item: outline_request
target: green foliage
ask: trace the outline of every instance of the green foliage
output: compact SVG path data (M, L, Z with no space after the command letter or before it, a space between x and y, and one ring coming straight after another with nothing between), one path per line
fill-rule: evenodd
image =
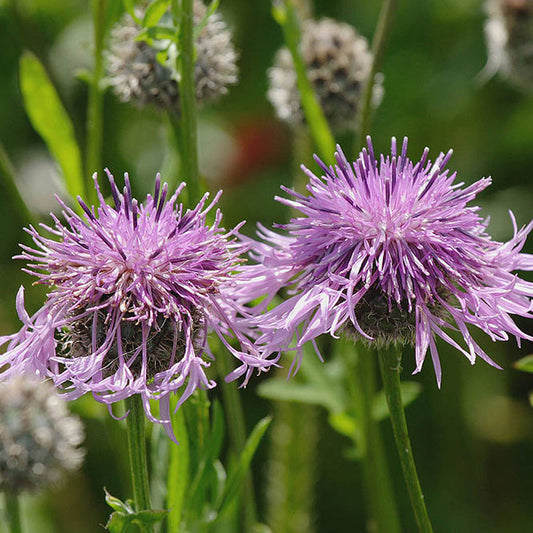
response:
M124 502L108 493L104 488L106 502L114 511L111 515L106 525L106 529L112 533L126 533L130 525L152 525L161 522L167 515L169 511L152 509L148 510L136 510L132 500L127 500Z
M58 95L43 66L35 55L30 52L24 52L20 60L20 85L26 111L34 128L44 140L49 150L61 168L63 180L67 190L73 198L84 195L84 189L81 153L75 138L74 129L70 119L60 100Z
M519 370L524 372L533 373L533 354L531 354L519 360L514 363L514 367Z
M354 411L353 402L348 393L349 387L349 378L351 370L344 357L337 353L327 363L320 363L312 346L308 345L304 348L303 359L298 377L289 381L285 379L276 377L264 381L258 386L258 391L261 396L270 400L287 401L315 405L322 407L328 412L328 423L339 433L353 440L357 449L361 428L359 413ZM375 420L380 421L388 417L389 413L384 391L380 390L372 400L372 413ZM411 381L405 381L401 383L402 399L404 407L412 403L421 393L422 388L419 383ZM356 452L351 454L353 456L359 454Z
M169 509L168 532L193 530L200 525L214 524L226 517L239 498L239 494L256 451L270 423L270 417L262 419L252 431L239 457L227 470L220 458L225 435L224 413L220 404L216 402L211 406L204 391L198 391L172 415L173 426L176 432L179 444L169 442L168 456L170 461L168 471L167 482L168 492L166 505ZM158 459L165 461L166 453ZM211 410L211 420L208 414Z

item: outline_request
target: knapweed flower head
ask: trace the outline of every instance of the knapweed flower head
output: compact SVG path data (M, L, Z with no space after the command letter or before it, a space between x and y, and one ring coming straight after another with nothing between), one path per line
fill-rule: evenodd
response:
M175 51L169 54L170 61L163 65L157 58L159 50L155 42L153 47L145 41L138 39L142 28L127 13L112 30L107 61L108 80L113 90L121 101L134 103L140 106L154 104L163 110L179 112L180 108L178 80L179 76L175 68ZM237 55L231 40L231 32L219 13L211 13L206 21L207 9L201 0L195 0L193 5L195 25L204 24L195 37L195 79L196 101L201 104L211 101L228 92L227 87L236 83L238 70L236 65ZM171 12L166 12L159 24L171 22L172 17ZM162 42L161 46L168 48L169 42ZM138 14L142 20L144 13L141 9Z
M41 380L34 376L18 376L6 383L0 383L0 490L18 493L25 491L33 492L59 483L67 472L76 470L81 465L85 451L79 447L84 437L83 426L78 418L68 412L65 402L58 396L52 384Z
M326 18L318 21L308 20L303 23L300 48L310 82L330 126L337 133L355 128L355 118L364 85L369 75L372 61L372 54L369 50L367 40L349 25ZM281 48L276 55L273 66L269 71L270 86L268 92L268 96L279 118L293 126L301 126L305 124L305 117L301 102L292 56L287 48ZM373 104L377 106L381 102L383 91L380 74L375 80L373 99Z
M486 4L487 20L485 24L485 33L488 55L487 65L482 73L482 77L489 77L499 72L512 83L521 88L531 91L533 90L533 0L488 0Z
M258 358L239 315L241 297L233 296L232 285L246 277L246 265L242 264L241 254L249 247L239 239L238 227L227 232L220 227L221 214L218 209L210 226L206 219L221 193L207 206L207 193L195 208L186 210L177 200L184 184L168 199L166 183L162 187L158 176L155 183L155 192L141 205L133 198L127 174L123 191L119 191L112 175L108 173L114 207L107 204L95 180L100 206L91 209L79 198L85 216L81 217L62 203L65 224L53 215L55 227L42 226L55 238L43 237L33 226L27 230L35 244L34 248L23 246L23 253L18 257L29 261L26 271L38 278L38 282L50 286L45 305L31 317L25 312L22 286L17 297L17 310L24 327L17 333L0 339L0 345L8 342L8 349L0 358L0 365L8 365L0 379L26 372L33 372L51 378L68 399L75 399L87 392L92 392L96 399L109 405L136 394L141 395L147 416L153 421L163 422L170 436L169 394L183 388L180 404L198 388L211 388L216 384L207 378L205 371L211 357L207 343L208 332L213 331L221 338L228 351L240 361L243 368L256 367L260 369L270 364ZM150 399L159 399L161 419L156 419L150 412ZM237 339L236 348L224 338L227 333Z
M491 183L489 178L482 179L467 187L455 182L456 175L445 168L452 153L440 154L434 163L428 160L428 148L416 164L407 157L407 138L398 155L395 138L392 142L391 155L376 157L369 137L368 146L353 164L348 163L339 146L335 166L328 166L316 158L324 174L320 177L303 167L309 179L307 196L284 188L291 197L277 199L302 214L284 227L289 235L279 235L263 228L262 235L267 244L256 248L256 255L264 267L263 290L271 296L284 287L288 287L290 298L260 316L261 335L257 341L264 353L294 349L301 355L302 345L324 333L349 335L375 345L411 344L415 346L415 372L419 372L429 349L439 384L442 377L436 342L438 336L460 351L473 363L478 356L493 365L497 366L475 341L468 326L475 326L495 340L530 338L518 328L510 315L531 317L533 284L519 279L514 270L533 270L533 256L520 252L533 223L516 231L510 241L502 243L492 240L487 231L487 222L479 216L479 207L467 205Z

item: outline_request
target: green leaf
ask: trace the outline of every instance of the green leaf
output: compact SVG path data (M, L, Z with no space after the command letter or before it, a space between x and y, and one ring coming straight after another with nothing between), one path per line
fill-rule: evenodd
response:
M158 41L169 40L172 42L178 42L179 35L176 29L170 26L160 25L156 25L154 26L142 29L138 34L135 39L139 41L146 41L147 43L156 47L154 41Z
M219 0L212 0L212 1L207 9L205 16L202 19L194 28L194 37L196 38L202 30L206 25L208 21L210 16L215 12L219 4Z
M190 465L189 444L189 438L185 421L183 408L179 408L172 416L173 427L179 440L179 445L170 441L168 475L167 484L168 482L167 505L170 510L168 521L168 531L180 531L185 496L189 485L189 469ZM171 409L175 406L171 405Z
M170 0L155 0L147 8L141 25L145 28L153 27L158 23L167 10L170 4Z
M420 394L422 390L422 387L420 383L412 381L403 381L401 384L402 405L405 407L412 403ZM389 417L389 411L384 391L380 390L374 398L372 408L372 413L375 420L379 421Z
M165 519L168 514L168 510L156 509L151 509L149 510L142 510L135 513L133 521L138 524L147 525L156 524L154 523L160 522Z
M353 440L355 433L359 430L359 425L355 417L350 414L346 412L338 412L334 413L330 413L328 420L329 424L338 432L343 435L348 437Z
M26 111L34 128L44 140L49 150L61 167L66 188L73 198L84 195L84 187L81 154L75 138L74 129L69 117L62 104L57 93L40 61L30 52L25 51L20 60L20 85Z
M258 523L254 525L252 529L252 533L272 533L272 530L265 524L260 524Z
M117 512L111 513L111 515L106 525L106 529L112 533L125 533L129 524L132 522L131 515L127 515Z
M531 354L515 362L513 366L517 369L521 371L532 373L533 373L533 354Z
M213 409L214 413L213 418L212 428L203 453L200 457L198 469L188 490L187 506L193 508L202 509L204 502L202 496L206 494L210 481L216 483L217 481L217 473L215 469L214 464L217 459L221 449L224 435L224 414L220 402L216 401Z
M133 507L127 502L122 502L120 499L113 496L108 492L106 488L104 488L105 496L106 503L114 510L126 514L130 514L134 513Z
M135 12L135 4L136 4L135 0L123 0L124 7L127 12L133 19L137 24L141 24L141 20L140 19Z
M238 494L254 455L263 437L271 422L272 418L268 416L259 421L248 438L241 454L228 477L226 485L218 510L218 514L217 518L222 516L230 507L234 499Z
M288 381L282 378L272 378L262 382L258 387L258 394L264 398L272 400L288 401L322 406L331 411L335 407L335 403L331 399L330 395L322 389L313 384L304 384L293 381Z

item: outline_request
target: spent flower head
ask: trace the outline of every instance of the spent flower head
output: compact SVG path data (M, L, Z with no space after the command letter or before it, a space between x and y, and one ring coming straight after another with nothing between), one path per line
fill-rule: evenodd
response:
M81 465L84 455L83 449L79 447L84 437L83 427L79 419L68 412L65 402L58 396L52 384L41 380L34 376L18 376L7 383L0 383L0 490L18 493L25 491L33 492L59 483L66 472L76 470Z
M210 226L206 219L221 193L207 206L207 193L194 209L186 209L176 201L185 183L168 199L166 183L162 187L158 176L155 183L155 192L141 204L133 198L127 174L123 191L119 191L112 175L108 173L114 207L107 204L95 180L100 204L97 209L88 207L79 199L86 217L81 217L62 203L65 224L53 215L55 227L41 226L55 238L43 237L33 226L27 230L35 244L34 248L24 246L20 258L28 261L27 272L37 277L38 282L50 286L45 304L31 318L25 310L23 287L18 291L17 310L24 327L17 333L0 339L0 345L8 343L7 352L0 356L0 364L9 366L0 376L4 379L23 372L35 372L52 378L67 399L75 399L87 392L92 392L96 399L109 405L135 394L142 395L146 415L153 421L163 422L170 436L169 394L183 388L180 404L198 388L209 388L215 385L204 373L211 355L207 343L208 331L214 331L242 366L263 368L271 363L260 360L247 336L247 329L240 317L242 297L233 293L233 285L246 279L247 267L242 264L241 254L249 247L239 239L239 226L227 233L221 226L221 212L217 210ZM161 420L155 419L150 410L149 399L160 399ZM224 338L226 334L235 337L238 343L234 346Z
M175 68L175 56L177 52L174 45L167 40L155 41L151 44L138 38L142 29L128 13L112 28L107 63L108 80L113 90L121 101L134 103L140 106L154 104L164 110L179 112L180 108L178 79L179 75ZM211 13L195 37L195 81L196 99L199 104L211 101L228 92L227 86L237 83L237 55L231 40L231 32L219 13ZM208 10L201 0L195 0L193 5L195 26L203 23ZM157 57L162 48L168 51L168 60L163 64ZM168 10L163 16L160 24L171 23L172 15ZM138 13L141 19L144 14L141 9Z
M302 28L301 54L306 66L309 80L330 126L336 132L341 132L355 128L355 117L364 87L370 72L373 54L368 50L367 40L348 24L325 18L318 21L310 20L305 21ZM279 118L293 126L301 126L305 124L305 117L301 102L292 56L287 48L281 48L276 55L273 66L269 71L269 83L268 97L274 107ZM379 105L383 94L382 75L378 75L375 80L373 102L375 106Z
M479 207L467 205L491 182L486 177L465 188L445 167L452 153L440 154L434 163L428 160L428 148L416 164L407 157L407 138L398 155L395 138L392 142L391 156L376 157L369 137L368 146L352 166L338 147L335 166L329 167L316 158L324 174L320 178L304 167L309 180L307 196L283 188L291 197L277 199L302 214L283 227L289 235L279 235L262 227L261 232L266 243L256 247L255 254L264 267L264 275L257 283L268 296L262 303L263 308L280 288L289 287L289 299L265 312L258 320L262 333L257 342L264 355L295 348L300 361L302 346L323 333L350 335L376 345L415 344L415 372L419 372L429 349L439 385L442 373L435 338L440 337L461 352L473 363L478 356L493 365L497 366L476 342L469 328L470 324L480 329L494 340L507 340L510 335L530 339L514 322L510 315L532 317L533 283L521 280L513 271L533 269L533 255L520 253L533 222L519 230L515 225L514 237L503 243L493 241L487 231L487 222L479 216ZM448 330L457 330L462 340L450 334Z
M488 0L485 5L488 17L485 23L485 36L487 45L488 59L485 68L481 74L482 78L487 78L499 72L512 83L521 88L531 91L533 90L533 0Z

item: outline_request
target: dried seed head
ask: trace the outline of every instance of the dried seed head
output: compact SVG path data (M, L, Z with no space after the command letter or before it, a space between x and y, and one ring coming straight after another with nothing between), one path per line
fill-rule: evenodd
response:
M485 77L489 77L499 72L517 86L527 90L533 90L533 0L490 0L485 4L488 18L485 24L485 32L488 54L487 64L484 70Z
M121 21L111 31L110 49L107 55L107 68L109 81L115 93L121 101L135 103L140 106L154 104L164 110L179 111L179 89L177 81L180 77L173 67L162 65L157 59L158 50L149 46L146 42L136 40L141 28L129 15L125 15ZM197 103L201 104L215 99L228 92L227 86L237 83L236 53L231 40L231 33L219 13L214 13L208 19L205 25L198 34L195 41L196 51L195 78ZM201 0L194 0L194 21L197 26L204 18L207 11ZM172 17L170 13L165 13L163 19Z
M85 452L79 447L84 437L83 427L79 419L69 413L63 400L57 395L53 386L48 382L43 382L34 377L20 376L0 385L0 489L19 493L23 491L36 491L47 486L59 483L65 472L75 470L81 465Z
M301 53L307 68L307 74L328 122L335 133L355 128L355 116L361 96L363 86L370 72L372 56L366 39L358 34L350 25L329 19L317 21L308 20L304 23L302 30ZM301 105L294 65L288 48L281 48L275 58L274 65L269 71L270 85L268 96L274 107L279 118L294 126L302 126L305 122L305 116ZM381 77L376 75L373 99L374 105L379 105L383 91Z

